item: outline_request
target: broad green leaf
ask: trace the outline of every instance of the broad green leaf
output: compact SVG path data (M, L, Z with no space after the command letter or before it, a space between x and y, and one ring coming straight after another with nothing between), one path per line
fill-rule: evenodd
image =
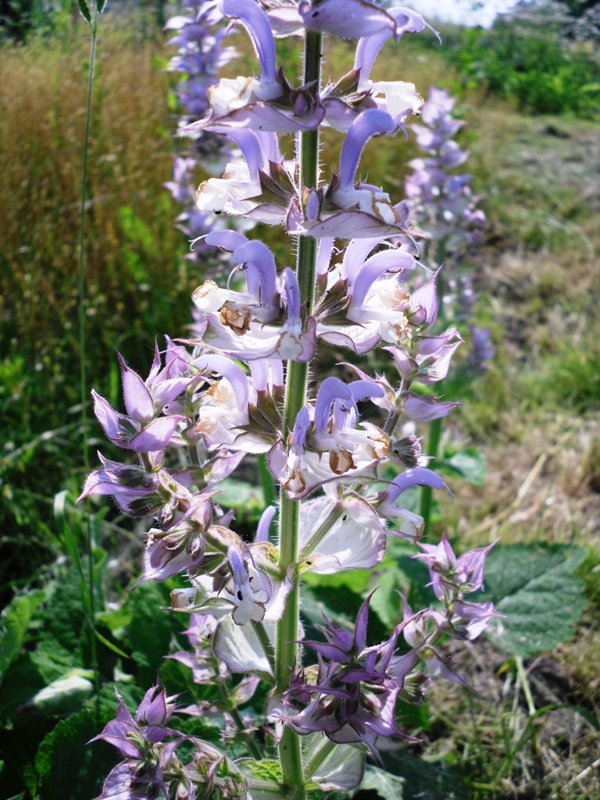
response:
M361 790L371 790L376 792L378 796L386 800L402 800L404 795L403 792L404 779L377 767L368 765L365 770L363 780L360 787Z
M92 696L94 689L93 679L94 673L90 671L72 670L58 680L54 681L31 697L22 707L23 711L44 715L67 715L79 710L87 700Z
M18 654L24 641L28 625L34 612L46 596L43 590L20 595L14 598L4 610L0 619L0 684L3 679L7 669Z
M40 639L35 649L30 653L31 661L35 664L44 680L48 684L62 677L70 669L77 666L81 666L81 661L74 652L64 647L53 636L48 636Z
M376 590L372 597L370 605L371 610L376 613L381 621L389 629L399 622L402 616L401 603L397 591L402 589L403 574L395 565L373 575L370 588Z
M248 780L250 789L249 796L254 800L275 800L279 798L283 799L285 795L282 785L282 775L279 762L275 760L265 759L259 762L249 758L244 758L234 761L235 765L243 776Z
M303 582L309 586L319 588L336 589L340 587L344 587L359 596L366 592L368 588L371 571L364 569L351 570L341 571L337 573L322 575L308 572L303 575Z
M80 644L82 627L84 626L86 617L82 604L80 589L80 580L75 570L69 569L64 572L59 583L55 586L41 614L42 621L41 640L51 642L55 640L66 650L73 655L79 654L81 650Z
M586 606L583 582L573 574L586 557L586 552L581 548L564 545L547 546L535 545L513 545L492 549L486 565L486 593L476 595L476 600L494 600L498 611L505 614L506 618L494 617L486 634L497 647L512 655L528 657L542 651L551 650L571 635Z
M193 736L219 746L222 742L222 727L218 724L220 720L192 716L188 717L183 716L177 720L176 728L187 735Z
M42 742L36 755L35 764L40 780L40 797L44 800L86 800L99 794L103 781L116 762L117 758L113 748L108 747L103 743L88 744L91 739L100 732L111 717L107 715L97 720L95 710L85 709L58 723Z
M47 685L48 681L43 678L37 666L33 663L30 652L23 652L13 663L6 673L4 681L0 689L0 722L4 723L9 720L22 717L19 712L20 706L25 703L28 699Z
M163 661L164 656L169 653L171 640L174 634L175 614L163 608L169 603L168 599L155 582L147 582L131 590L130 604L132 616L129 628L129 637L132 649L132 657L138 663L140 685L147 688L155 683L157 673Z
M90 593L83 570L79 554L78 546L68 521L67 516L67 503L70 498L69 492L65 490L57 494L54 499L54 515L57 523L62 532L62 536L70 556L74 564L79 575L79 582L81 597L81 601L88 616L91 614L91 598Z
M280 765L278 761L273 759L265 759L259 762L249 758L244 758L236 761L235 764L243 774L256 780L264 781L276 785L281 784L283 779Z
M471 485L478 486L484 486L486 475L486 465L485 456L475 448L469 448L455 453L449 457L443 459L436 463L436 470L448 474L459 475L463 481Z
M114 635L119 633L125 629L131 622L132 615L130 606L124 603L121 607L115 610L105 611L96 614L96 621L101 624L107 627Z

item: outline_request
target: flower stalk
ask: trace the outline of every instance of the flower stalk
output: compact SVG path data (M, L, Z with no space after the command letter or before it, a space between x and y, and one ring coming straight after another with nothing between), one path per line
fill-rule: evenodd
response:
M276 670L276 691L280 696L289 689L293 668L302 666L298 662L298 638L300 599L300 576L296 569L291 577L293 586L288 596L284 612L277 625ZM298 734L286 724L279 746L279 755L283 778L291 800L302 800L305 796L302 754ZM280 551L279 566L284 574L298 559L300 501L291 499L282 490L280 505L279 545ZM307 401L308 363L303 361L289 361L288 365L283 426L285 435L292 431L298 414ZM297 276L300 301L307 317L312 315L317 251L317 240L310 236L303 236L299 239L297 253ZM319 128L299 132L300 195L306 189L316 188L318 180ZM310 85L314 98L318 95L320 86L322 34L306 30L304 61L304 83Z
M309 787L348 793L361 784L367 753L381 763L380 751L401 739L417 741L399 727L398 700L421 704L432 680L440 677L466 685L439 648L445 638L475 639L496 613L492 604L470 603L464 596L481 588L487 548L456 557L445 537L439 545L420 544L426 520L401 505L402 493L412 487L449 488L429 467L413 425L441 420L458 404L410 390L413 381L428 384L444 380L461 337L455 327L430 336L438 315L437 272L410 284L421 268L408 221L408 205L359 178L359 160L370 138L396 134L424 102L412 83L370 80L371 67L384 41L427 28L420 14L397 6L386 10L368 0L314 0L297 4L246 0L206 0L196 19L174 18L180 48L206 35L200 20L211 26L224 17L247 30L261 64L255 77L223 78L206 93L208 116L182 129L193 136L229 134L241 151L241 159L228 164L223 177L204 180L197 192L198 211L223 213L273 225L282 224L295 243L296 265L278 264L265 243L223 223L204 237L202 247L228 253L232 277L224 287L209 279L196 289L194 339L157 349L145 380L120 358L125 414L94 392L95 412L111 443L135 456L132 464L107 460L88 477L82 495L111 495L124 514L151 519L140 582L185 574L188 584L171 592L172 610L190 613L189 650L169 655L189 667L205 698L183 711L196 716L224 716L223 740L245 743L247 755L233 760L211 744L168 727L176 706L159 685L150 689L134 717L121 702L116 718L100 736L118 747L124 759L106 779L102 800L126 788L130 796L245 800L254 789L287 800L305 800ZM374 568L383 562L389 536L420 545L443 613L435 606L413 612L404 600L386 640L374 645L367 633L370 597L362 602L353 631L325 618L321 641L305 641L300 619L301 575ZM266 503L252 541L236 532L235 515L219 506L219 486L247 455L258 458ZM365 355L379 346L398 374L397 381L348 365L354 379L323 375L313 388L308 375L319 342ZM321 86L322 33L358 40L354 69L337 82ZM278 64L275 40L282 35L304 37L304 82L294 87ZM319 128L323 123L345 135L337 167L326 184L319 172ZM284 159L276 134L296 135L296 159ZM261 760L263 737L277 743L279 762ZM362 409L373 404L388 422L382 429ZM257 706L261 681L269 688L263 717ZM316 652L319 664L303 668L303 652ZM180 448L177 470L166 450ZM278 514L278 542L269 534ZM270 480L279 485L278 508ZM253 714L239 711L251 702Z

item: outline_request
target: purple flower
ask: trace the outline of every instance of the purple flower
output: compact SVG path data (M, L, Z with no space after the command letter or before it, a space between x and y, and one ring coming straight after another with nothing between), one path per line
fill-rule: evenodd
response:
M449 174L447 170L456 168L466 161L468 154L452 139L464 123L451 117L456 100L448 95L447 91L431 88L429 97L421 109L421 124L410 125L417 138L417 145L429 155L424 158L417 158L410 162L413 172L406 180L405 188L414 220L434 241L443 242L446 257L460 250L470 242L480 241L480 230L485 222L485 214L475 207L479 199L473 195L469 185L471 176Z
M239 20L249 33L258 56L261 69L261 77L250 79L239 77L235 79L223 78L217 85L210 88L208 94L210 113L207 118L184 128L186 132L201 130L212 130L220 133L222 128L251 128L256 130L289 133L317 127L322 121L325 111L319 100L314 98L309 85L294 90L286 80L281 69L277 70L275 43L267 15L253 0L222 0L221 7L226 17Z
M394 527L387 531L390 535L415 542L422 535L424 522L421 516L398 505L396 501L401 494L409 488L416 486L426 486L437 489L445 488L450 491L441 477L428 468L416 467L405 471L396 477L387 490L370 499L378 514L393 523Z
M143 572L138 584L150 579L161 582L174 575L194 568L201 563L205 549L205 532L212 518L213 511L210 496L195 495L184 513L177 515L169 525L162 528L153 528L148 531L143 563Z
M307 682L305 673L297 674L284 698L284 702L290 710L286 718L291 726L301 735L321 731L335 743L361 743L379 760L379 749L390 746L390 739L399 738L417 741L403 733L397 726L395 711L396 701L404 686L405 679L417 662L417 650L402 657L394 655L397 638L405 623L398 626L389 640L375 647L365 647L370 595L360 608L353 634L326 619L327 627L321 629L326 642L304 641L302 645L318 652L319 666L315 682Z
M467 551L457 559L444 532L441 541L438 545L418 544L424 552L415 556L425 562L430 572L432 579L432 585L438 599L443 600L448 590L461 592L472 593L482 588L485 562L487 555L498 539L486 547Z
M166 657L176 660L192 669L193 681L198 684L207 683L227 672L225 667L214 654L212 648L212 642L217 626L217 619L209 614L191 613L189 627L185 632L193 652L181 651Z
M125 759L110 773L105 782L102 794L97 800L119 797L126 798L141 798L158 797L160 793L168 794L162 771L169 766L174 750L186 739L182 734L166 726L176 706L166 695L164 688L153 686L146 693L134 717L130 714L119 692L115 689L119 704L115 719L108 723L103 732L90 741L103 740L116 747Z
M390 443L389 438L376 426L367 422L358 423L357 402L373 397L383 396L384 390L374 382L361 381L345 384L337 378L330 377L324 381L318 391L314 411L304 407L297 416L293 432L292 442L287 453L280 442L269 453L269 463L271 471L281 481L289 496L295 499L303 497L319 486L332 481L351 480L372 470L388 455Z
M220 288L212 281L207 281L193 293L193 301L201 313L201 321L195 325L203 343L234 357L243 358L247 361L272 357L289 360L307 361L313 357L316 344L316 324L312 316L302 320L298 286L295 273L287 267L278 278L274 259L268 247L259 241L245 241L242 245L237 238L230 246L234 247L232 260L244 271L248 292L238 292ZM211 241L227 246L222 237L213 235Z
M169 444L179 423L186 418L180 415L158 416L177 397L182 393L193 380L193 377L170 376L170 364L161 369L160 354L155 348L155 356L148 379L144 382L137 373L127 366L122 356L118 354L120 362L123 392L127 415L120 414L102 397L92 390L95 413L108 438L119 447L141 453L155 452L163 449Z

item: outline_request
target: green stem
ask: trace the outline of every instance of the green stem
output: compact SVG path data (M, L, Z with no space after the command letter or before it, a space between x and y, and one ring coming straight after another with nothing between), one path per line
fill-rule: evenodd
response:
M267 458L265 454L258 454L258 462L260 478L262 487L265 507L275 505L277 500L273 476L271 474L268 468Z
M83 457L85 472L89 472L87 406L86 353L85 328L85 310L84 306L85 288L85 227L87 184L88 157L95 60L97 39L97 30L96 17L94 13L93 22L90 26L91 32L91 39L88 84L84 138L82 174L80 216L78 291L79 343L81 415L83 442Z
M284 612L277 625L275 667L276 692L279 696L289 688L293 669L298 662L299 592L299 577L296 571L290 570L293 587L288 596ZM306 795L300 741L293 729L286 724L279 745L279 757L287 800L305 800ZM282 574L287 574L290 566L298 561L298 550L300 502L289 499L282 490L279 517L279 543L280 551L279 566ZM297 414L306 402L308 381L308 363L293 361L288 363L284 409L284 442L292 430ZM302 235L299 239L297 253L297 277L301 301L306 315L312 314L317 247L316 239ZM299 138L300 190L302 196L303 189L316 187L318 182L319 131L315 129L301 133ZM304 82L309 85L314 96L318 93L320 84L322 36L318 32L306 31L305 47Z
M516 656L515 660L517 671L521 680L523 690L527 703L529 715L531 716L535 715L536 711L535 705L523 661L522 657Z
M95 10L90 24L91 38L87 96L83 152L81 192L78 285L78 308L81 413L83 458L85 473L89 472L87 399L85 317L84 299L85 295L85 226L88 158L95 60L97 39L97 14ZM99 699L100 681L95 630L95 599L93 565L93 555L94 543L92 518L88 507L87 530L89 607L92 632L90 645L92 666L96 691L96 711L99 716Z
M433 491L431 487L421 487L420 498L420 514L423 518L424 522L423 536L427 536L429 532L432 507ZM442 426L442 417L432 421L430 425L427 454L434 459L437 458L441 436Z

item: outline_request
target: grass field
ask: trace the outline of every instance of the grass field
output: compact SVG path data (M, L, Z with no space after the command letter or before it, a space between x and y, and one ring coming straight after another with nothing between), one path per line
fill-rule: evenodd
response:
M430 699L430 719L422 729L423 745L413 751L431 765L432 782L407 797L463 797L458 788L438 796L434 784L446 769L461 776L471 799L596 800L600 795L597 730L566 706L579 706L596 716L600 711L600 304L600 144L597 122L566 116L536 116L517 111L513 103L487 94L483 85L466 88L439 52L405 42L387 50L378 65L379 77L398 71L426 94L430 85L442 85L459 94L458 111L468 122L460 137L472 154L468 166L488 217L484 244L467 255L476 271L477 321L490 326L498 354L487 371L473 383L444 433L446 446L474 446L486 457L487 473L483 486L454 482L455 503L440 502L447 533L463 549L492 541L581 545L589 554L579 573L585 584L589 606L572 637L552 651L523 662L535 709L557 706L537 717L523 690L523 677L492 644L470 649L462 664L480 694L472 695L438 686ZM53 495L67 487L77 494L82 481L77 314L78 216L89 41L81 24L56 37L0 48L0 298L0 584L3 605L20 589L36 586L40 572L65 554L52 517ZM134 368L146 373L155 337L184 335L190 316L190 294L204 276L183 259L188 244L172 223L179 210L162 186L171 176L175 119L166 100L173 79L164 71L167 56L162 35L146 24L108 16L102 26L93 108L86 238L86 313L89 383L116 405L120 403L116 348ZM417 153L414 145L398 138L388 145L370 143L360 173L399 198L408 160ZM352 57L349 48L341 43L327 52L325 73L339 74ZM339 136L325 136L323 159L335 162ZM280 232L269 230L264 235L282 254L287 248ZM101 430L93 421L92 445L102 442Z

